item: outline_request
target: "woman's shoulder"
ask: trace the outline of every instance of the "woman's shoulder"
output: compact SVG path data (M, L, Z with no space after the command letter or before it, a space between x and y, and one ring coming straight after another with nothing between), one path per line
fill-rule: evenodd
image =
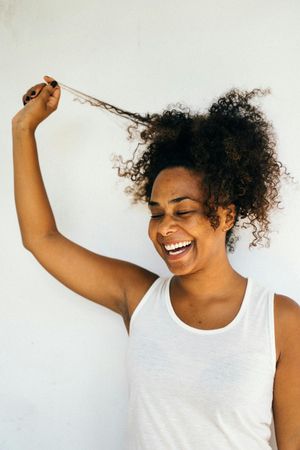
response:
M275 302L275 306L280 310L281 314L287 314L287 315L300 313L300 305L294 300L287 296L280 294L275 293L274 302Z
M274 296L274 308L277 313L278 317L283 324L287 324L298 323L300 326L300 305L296 301L289 297L284 295L275 293Z
M275 293L274 298L274 310L275 320L277 325L277 329L278 337L280 344L280 354L287 353L292 346L300 342L300 305L294 300L287 296L280 294Z
M127 307L126 315L127 321L129 321L133 312L141 300L156 280L162 277L157 274L146 269L141 267L136 270L136 277L128 288L126 293Z

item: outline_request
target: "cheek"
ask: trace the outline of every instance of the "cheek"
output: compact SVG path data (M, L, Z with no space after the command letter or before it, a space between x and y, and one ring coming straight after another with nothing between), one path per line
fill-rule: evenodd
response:
M154 234L155 236L154 226L152 222L151 224L151 220L148 225L148 236L152 242L153 240L154 242Z
M193 236L200 239L201 241L204 240L209 237L211 233L210 224L201 217L192 217L185 225L186 230Z
M151 221L150 220L148 227L148 236L157 252L160 253L161 251L161 247L159 243L158 245L157 238L157 234L156 227L155 223L151 223Z
M211 227L210 223L209 226L204 229L202 234L201 235L201 242L203 242L203 246L210 252L218 252L220 248L223 248L224 242L225 233L220 232L219 228L215 230Z
M191 234L191 235L195 236L197 240L199 245L204 247L205 246L209 247L213 245L218 239L218 232L214 230L209 221L205 219L201 218L196 218L198 219L193 222L195 223L190 223L189 230Z

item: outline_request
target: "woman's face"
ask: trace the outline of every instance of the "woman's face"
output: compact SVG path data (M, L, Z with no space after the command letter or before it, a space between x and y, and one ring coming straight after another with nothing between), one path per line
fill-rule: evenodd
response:
M208 219L204 216L202 206L201 178L198 174L183 167L175 167L162 170L155 179L152 189L151 198L149 202L149 208L151 212L151 218L149 224L148 234L157 251L165 261L170 271L178 276L197 272L219 263L226 253L225 241L226 233L224 227L229 228L225 221L225 212L224 208L219 208L218 213L220 217L220 226L214 231Z

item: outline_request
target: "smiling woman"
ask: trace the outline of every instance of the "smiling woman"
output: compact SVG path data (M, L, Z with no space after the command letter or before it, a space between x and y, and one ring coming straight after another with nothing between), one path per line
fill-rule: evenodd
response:
M231 267L227 252L234 250L238 227L252 227L253 239L250 245L268 243L270 213L279 203L280 177L288 172L277 158L275 141L271 126L259 108L249 103L254 97L266 93L259 90L248 92L232 90L212 104L205 114L192 114L187 108L169 109L160 114L140 116L109 105L114 112L132 120L134 124L128 128L131 135L140 133L141 140L131 160L125 161L119 156L114 159L119 175L130 179L134 183L126 189L136 201L147 202L150 211L149 236L156 250L166 263L172 275L164 278L132 263L97 254L67 239L58 229L44 186L38 161L35 131L38 125L57 109L61 93L60 86L50 77L44 77L46 82L33 86L23 95L24 107L13 117L13 147L16 206L23 243L43 267L63 284L79 294L108 308L122 316L129 335L127 362L130 392L126 449L131 450L180 450L243 449L259 450L270 449L271 422L274 414L275 431L279 450L300 450L300 309L297 303L260 285L250 277L245 278Z
M181 167L172 167L161 171L155 179L149 204L152 214L149 226L149 236L160 256L164 259L172 273L180 275L190 274L204 268L209 263L213 265L220 264L220 251L226 258L225 243L226 232L232 225L234 217L232 214L231 224L228 213L229 208L219 208L220 225L216 230L212 227L209 221L203 213L203 196L201 188L201 178L195 171ZM231 205L230 210L234 211ZM216 259L218 254L218 262Z
M262 111L249 102L256 96L262 96L269 92L258 89L248 92L233 89L213 103L206 113L191 113L189 108L178 105L159 114L148 115L146 124L137 123L127 128L131 132L135 128L136 133L140 127L144 128L140 133L141 140L132 159L124 162L121 156L115 158L115 165L120 176L129 178L135 183L126 191L134 196L135 201L149 201L154 181L161 170L170 167L184 167L193 170L200 178L204 211L214 228L218 227L219 220L217 210L219 206L227 207L234 202L236 209L235 222L228 230L226 237L228 249L233 251L236 237L233 232L242 223L243 227L252 226L254 239L249 246L255 246L259 243L268 242L269 212L280 203L278 199L280 180L282 174L288 175L285 167L277 159L275 138L271 123L267 121Z

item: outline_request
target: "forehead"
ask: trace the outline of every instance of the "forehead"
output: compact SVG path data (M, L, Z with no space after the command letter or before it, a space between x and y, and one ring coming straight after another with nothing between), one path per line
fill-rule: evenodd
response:
M151 200L157 200L160 198L169 198L182 197L186 196L199 199L202 193L201 186L201 176L197 173L191 170L181 167L174 167L172 168L168 168L161 171L156 178L153 184L151 196Z

